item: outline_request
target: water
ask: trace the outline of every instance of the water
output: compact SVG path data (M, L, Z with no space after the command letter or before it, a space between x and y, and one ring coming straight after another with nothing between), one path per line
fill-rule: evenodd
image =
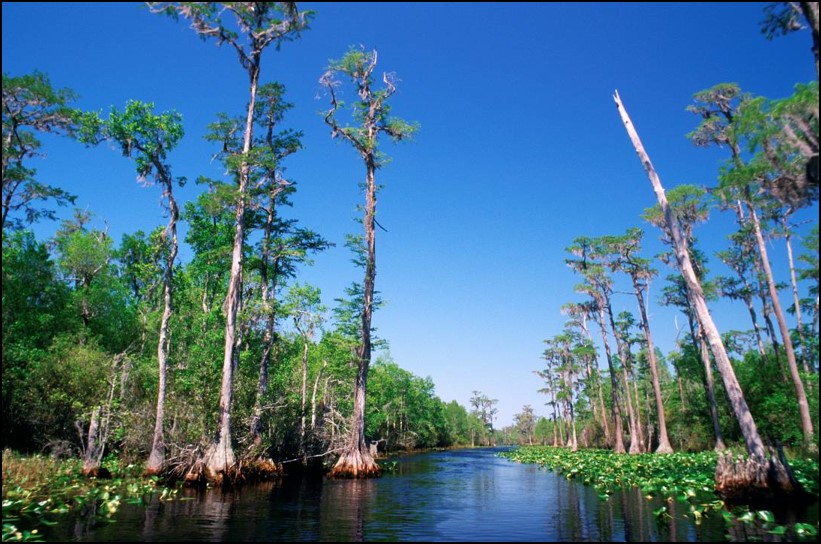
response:
M77 518L47 531L48 540L115 541L552 541L726 541L725 521L718 514L696 525L684 516L687 505L645 499L637 489L616 493L603 502L594 489L535 466L518 464L496 457L497 448L430 453L399 458L396 472L375 480L354 481L313 478L286 478L281 482L250 485L231 491L186 489L180 493L191 500L161 502L156 496L147 507L123 504L113 523L96 523L93 518ZM666 503L674 519L658 522L652 511Z

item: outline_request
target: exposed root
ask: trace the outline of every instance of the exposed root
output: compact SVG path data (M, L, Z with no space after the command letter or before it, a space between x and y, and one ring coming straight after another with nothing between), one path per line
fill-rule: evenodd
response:
M363 453L357 449L352 451L348 451L342 454L333 469L329 472L328 477L335 479L355 479L376 478L381 476L382 470L369 453Z
M268 457L264 456L258 456L243 462L241 474L244 479L256 481L268 481L280 478L283 474L283 465L274 461Z
M751 504L770 503L777 501L802 502L809 496L794 476L786 460L773 455L767 460L762 461L754 458L735 457L728 451L719 456L716 468L716 493L726 502L732 504Z

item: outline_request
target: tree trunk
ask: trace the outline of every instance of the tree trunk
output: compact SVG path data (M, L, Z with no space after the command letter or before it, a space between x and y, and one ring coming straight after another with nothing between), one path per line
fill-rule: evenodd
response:
M721 430L717 406L717 401L715 391L715 383L712 370L712 365L707 344L703 334L703 329L699 327L698 336L698 342L705 375L704 381L709 411L716 441L714 446L715 451L722 451L726 449L726 445L723 439L723 434Z
M605 306L610 323L611 329L617 344L617 350L620 356L621 360L622 373L624 381L624 388L628 414L628 429L630 440L629 454L634 454L641 453L641 447L640 442L637 437L636 420L634 409L631 397L630 384L627 367L629 354L626 351L630 348L625 347L625 343L619 334L615 325L611 305L609 299L605 296Z
M255 402L250 423L250 428L254 444L260 446L262 441L262 408L268 387L271 356L274 349L276 317L272 305L272 292L275 297L277 280L277 267L274 268L273 288L269 290L270 277L269 279L270 240L276 213L276 200L278 191L275 187L271 195L263 235L260 265L260 273L262 308L265 320L262 355L260 360L258 382Z
M109 377L107 395L104 404L96 406L92 411L89 423L86 443L86 448L84 452L82 474L87 477L111 477L110 473L105 469L101 465L110 426L115 395L118 385L124 385L123 374L126 363L126 352L116 355L113 359ZM120 393L121 399L123 392L121 388Z
M98 436L100 427L101 407L98 406L93 409L90 420L88 429L86 447L83 458L82 475L85 477L95 477L99 474L100 466L98 453L103 446Z
M699 322L698 329L694 321L698 321L697 317L694 310L694 305L688 294L687 299L688 306L687 311L688 321L693 347L699 354L703 369L702 382L714 432L715 442L714 451L723 451L726 447L721 429L718 415L712 364L708 347L706 340L702 333L703 328Z
M600 419L604 429L606 443L611 444L611 435L609 425L607 419L607 414L603 398L603 391L600 376L598 369L595 373L595 382L598 392ZM586 322L587 315L586 313L582 315L581 324L582 329L589 340L593 345L593 339ZM586 360L588 378L593 378L594 374L591 369L590 359ZM595 401L591 401L591 405L595 408ZM594 418L597 412L594 409Z
M814 55L817 77L819 77L819 2L800 2L800 6L803 14L812 32L813 42L812 50Z
M791 239L791 233L787 221L786 215L782 219L782 224L785 231L785 242L787 250L789 270L790 274L798 335L800 343L802 347L802 363L806 374L810 372L808 363L807 350L807 345L804 333L799 293L797 285Z
M642 453L648 451L644 446L645 442L642 419L641 416L641 405L638 384L638 380L631 370L633 386L633 394L635 401L635 408L637 428L637 438L639 442L639 448Z
M750 462L756 466L748 472L744 482L748 486L762 488L790 495L800 488L800 484L785 483L782 478L772 477L779 467L783 470L784 466L775 459L767 461L764 445L735 374L717 328L708 309L703 291L691 262L686 241L682 237L660 180L617 93L613 96L620 115L635 149L652 185L664 215L667 228L674 245L676 258L704 332L709 342L726 390L746 444ZM728 471L718 472L717 466L717 490L722 493L723 477ZM764 485L756 486L756 482L762 482Z
M306 433L306 423L307 413L306 409L307 397L308 361L308 350L309 344L307 336L305 335L303 344L302 367L302 382L301 393L300 416L300 440L299 449L300 453L303 457L303 462L305 461L306 451L305 441Z
M753 226L759 250L759 254L766 278L771 300L779 326L786 354L789 371L795 390L799 408L800 419L805 448L812 448L814 444L813 440L814 431L807 398L799 372L788 325L783 312L772 272L759 220L751 202L748 198L746 203Z
M164 241L170 240L170 249L166 260L164 274L164 308L161 320L157 352L158 356L158 367L159 379L154 432L150 454L145 471L146 475L155 475L161 472L165 463L164 415L167 381L168 365L167 361L170 345L169 334L169 324L173 309L172 297L173 281L173 268L178 249L176 226L179 214L178 208L173 195L173 181L166 176L165 185L165 191L169 206L169 221L163 236Z
M763 360L766 355L766 350L762 338L760 327L757 322L757 318L755 309L753 305L751 296L744 296L743 299L750 315L759 353Z
M706 299L691 262L686 241L682 237L670 207L663 187L617 93L614 98L620 115L641 162L647 173L665 217L665 223L674 245L674 252L696 314L712 349L734 411L746 443L749 455L762 463L766 458L765 449L751 413L741 390L718 331L706 304Z
M316 406L317 408L316 400L318 385L321 379L323 372L327 365L327 360L323 360L323 364L318 373L314 383L313 388L311 402L311 427L312 433L316 428Z
M618 388L618 382L612 360L612 356L607 335L607 331L604 319L604 302L601 295L597 295L597 303L599 307L599 326L601 331L611 382L611 395L613 411L615 442L613 444L614 453L626 453L623 441L623 436L621 410L619 405Z
M648 360L651 371L652 383L655 398L657 417L659 428L659 444L655 453L673 453L673 449L669 441L666 425L666 421L660 384L654 345L651 334L643 294L643 290L636 277L633 275L633 284L639 307L641 323L647 346Z
M367 159L366 202L364 223L366 236L367 254L364 282L364 300L361 318L361 344L358 349L358 369L354 393L354 408L349 439L345 449L329 474L330 478L362 478L377 477L381 475L381 468L374 460L365 441L365 411L367 388L367 377L371 356L371 328L376 267L375 242L375 222L376 200L375 167L374 158L371 154Z
M218 432L204 454L205 477L217 483L221 483L224 477L236 469L236 461L232 445L231 426L231 407L233 395L234 355L236 338L237 316L239 309L242 285L243 246L245 237L245 212L249 172L248 155L251 149L253 134L254 111L259 75L259 55L257 52L249 65L250 85L250 98L248 104L245 128L242 163L240 167L239 184L236 205L235 228L229 284L224 306L226 317L222 377L218 423Z

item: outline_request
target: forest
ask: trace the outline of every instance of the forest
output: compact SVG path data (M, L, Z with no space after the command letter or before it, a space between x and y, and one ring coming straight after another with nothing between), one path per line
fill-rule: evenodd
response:
M719 83L693 94L691 144L720 150L725 157L713 185L679 184L665 190L617 93L614 97L629 137L658 199L628 231L569 237L561 258L579 281L561 309L567 324L544 341L543 366L532 370L542 381L547 417L525 404L512 426L494 428L498 400L476 389L467 407L438 398L432 378L413 375L390 358L373 320L383 300L377 282L377 203L382 169L390 160L384 146L424 136L424 126L395 116L390 106L401 80L382 68L377 50L355 45L327 65L320 79L324 107L317 120L358 162L347 178L361 180L356 232L344 241L359 276L328 309L319 289L300 277L306 266L336 243L287 215L299 185L285 169L290 155L304 153L301 130L288 124L289 98L284 86L264 71L262 60L280 48L296 47L316 14L293 3L147 3L150 10L189 28L190 37L229 49L239 58L235 77L247 87L246 102L216 115L205 134L225 179L180 177L170 157L187 130L181 114L134 99L105 111L78 109L74 90L58 86L44 73L3 74L2 231L3 449L83 459L83 473L98 476L106 455L145 466L145 473L195 481L221 482L305 469L320 469L335 477L376 477L383 471L374 458L385 452L461 446L528 444L607 449L628 454L744 450L751 460L742 471L729 456L716 478L729 495L769 470L766 486L793 486L772 450L816 458L818 454L818 225L797 224L795 218L818 204L818 81L796 84L792 96L775 99L752 95L733 83ZM76 208L49 239L38 239L32 225L57 219L58 208L70 209L78 196L39 178L36 167L53 136L76 140L77 146L108 146L133 164L133 176L162 202L166 222L113 239L88 210ZM779 3L766 7L761 30L771 39L809 27L818 74L818 3ZM685 323L672 352L655 347L651 307L658 304L676 309ZM699 238L713 214L732 215L737 229L715 255L700 249ZM715 327L708 306L719 299L743 306L747 319L724 331ZM786 253L790 273L783 279L771 266L774 251ZM668 251L654 256L641 248L649 237L659 237ZM195 182L201 189L195 200L177 201L179 189ZM732 275L715 275L709 266L718 259ZM629 300L635 311L619 311L613 299ZM652 280L662 295L648 295Z

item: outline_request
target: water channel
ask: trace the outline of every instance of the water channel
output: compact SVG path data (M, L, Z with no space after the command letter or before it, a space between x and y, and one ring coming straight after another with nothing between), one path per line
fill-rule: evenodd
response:
M724 518L717 514L697 525L685 515L687 504L668 503L672 519L657 520L652 511L667 503L658 499L646 500L638 489L619 492L602 501L594 489L533 465L521 465L495 456L499 449L474 449L421 454L397 458L396 470L379 479L360 481L334 481L321 478L287 477L278 482L243 486L232 491L184 489L179 493L185 500L161 501L155 496L148 506L123 504L111 524L81 517L47 530L47 540L104 541L540 541L727 541Z

